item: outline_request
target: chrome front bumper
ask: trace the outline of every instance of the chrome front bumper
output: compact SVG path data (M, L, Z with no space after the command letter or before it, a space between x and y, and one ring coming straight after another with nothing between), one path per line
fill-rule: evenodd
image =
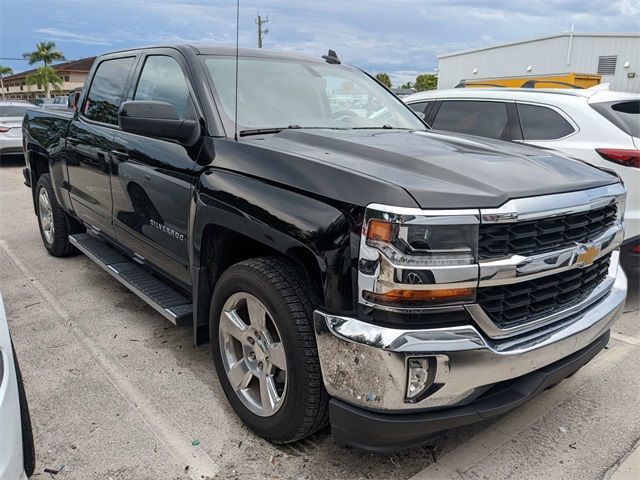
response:
M587 346L608 330L623 310L627 288L627 281L622 269L618 268L618 252L613 252L610 276L611 287L608 293L597 292L599 297L583 310L565 317L534 331L500 340L491 338L470 319L469 325L418 330L407 330L382 327L353 318L331 315L317 310L314 314L315 330L325 387L331 396L360 407L387 412L406 412L424 409L458 406L472 401L494 384L519 377L551 364ZM413 403L406 402L407 368L408 359L416 357L432 357L436 367L432 393L420 401Z

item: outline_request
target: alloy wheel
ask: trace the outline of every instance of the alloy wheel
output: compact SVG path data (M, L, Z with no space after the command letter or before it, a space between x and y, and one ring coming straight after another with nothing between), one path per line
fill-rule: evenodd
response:
M51 204L47 190L44 187L40 189L38 196L38 210L39 218L45 240L49 244L53 244L55 231Z
M222 308L219 325L219 339L223 365L232 388L245 407L258 416L267 417L274 415L281 406L284 400L287 386L287 365L285 352L281 337L272 316L265 306L252 294L245 292L238 292L229 297Z

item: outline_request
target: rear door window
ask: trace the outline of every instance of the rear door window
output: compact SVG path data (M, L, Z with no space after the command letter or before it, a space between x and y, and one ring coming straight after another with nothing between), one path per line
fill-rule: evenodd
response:
M536 105L518 104L517 108L522 130L524 140L553 140L565 137L575 132L574 128L564 117L554 110L550 108Z
M152 55L146 59L135 93L134 100L167 102L175 107L180 118L195 119L193 106L190 98L188 86L182 69L177 61L173 57L162 55Z
M640 137L640 100L633 100L631 101L597 103L591 105L593 108L615 125L629 135L636 137Z
M481 101L449 100L443 101L432 123L434 129L474 135L496 139L510 140L510 132L507 108L506 104L502 102Z
M83 115L88 119L103 123L114 125L118 125L118 112L124 92L126 82L133 64L135 57L128 57L102 61L98 67L92 81L91 86L84 104L82 111Z

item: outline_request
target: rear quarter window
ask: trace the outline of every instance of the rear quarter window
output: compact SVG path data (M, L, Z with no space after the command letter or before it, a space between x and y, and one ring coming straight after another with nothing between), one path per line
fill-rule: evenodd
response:
M18 106L10 105L0 105L0 117L23 117L26 113L29 107Z
M552 109L547 107L535 105L521 104L517 104L518 115L519 115L524 140L551 140L563 138L575 132L575 128L561 115Z
M591 105L596 111L606 118L612 123L629 135L636 137L640 137L640 99L631 101L617 102L596 103Z

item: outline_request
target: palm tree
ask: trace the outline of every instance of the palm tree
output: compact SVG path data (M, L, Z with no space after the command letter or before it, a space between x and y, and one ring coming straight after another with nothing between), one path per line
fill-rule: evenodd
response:
M40 42L36 44L36 50L32 52L27 52L23 54L23 57L29 60L29 65L32 65L38 62L42 61L45 67L51 65L52 62L56 60L66 60L62 52L55 50L56 46L55 42L50 41L48 42Z
M3 100L5 98L5 94L3 80L3 76L14 74L12 68L0 65L0 88L2 92L2 96Z
M27 86L36 85L44 87L45 97L49 97L49 85L51 84L55 87L61 87L63 83L62 79L50 65L54 60L64 60L65 58L62 52L55 50L56 44L52 41L40 42L36 44L36 50L32 52L27 52L22 55L27 59L30 66L38 62L43 62L44 66L39 68L33 73L29 74L26 79Z
M52 66L44 66L39 68L34 72L26 76L26 82L28 86L36 84L43 87L45 93L45 97L49 98L49 86L52 85L55 87L61 88L63 84L63 79L58 74Z

